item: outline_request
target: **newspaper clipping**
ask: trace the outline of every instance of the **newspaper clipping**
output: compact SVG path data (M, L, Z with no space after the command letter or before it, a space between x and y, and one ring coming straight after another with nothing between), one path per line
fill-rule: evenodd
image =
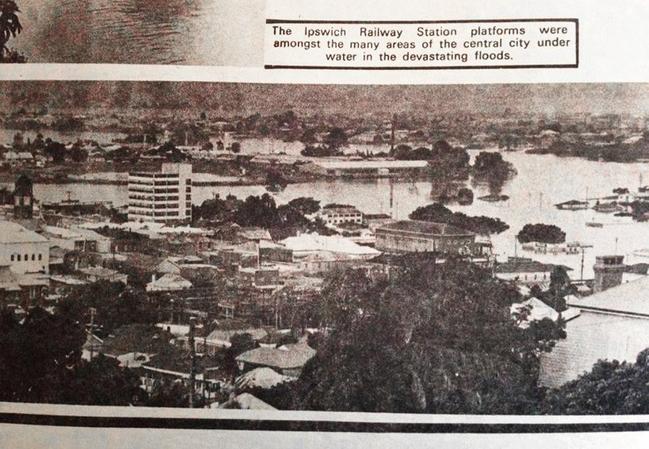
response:
M611 5L580 0L529 5L509 0L442 2L407 1L143 0L52 1L0 0L0 446L9 448L336 447L646 447L649 437L649 68L648 4L627 0Z

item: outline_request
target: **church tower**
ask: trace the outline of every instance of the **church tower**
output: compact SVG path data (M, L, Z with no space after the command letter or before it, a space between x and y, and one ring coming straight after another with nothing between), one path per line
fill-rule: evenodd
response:
M30 177L22 173L17 179L15 183L15 187L13 196L14 198L14 217L18 219L29 219L33 218L34 199L33 196L33 183Z

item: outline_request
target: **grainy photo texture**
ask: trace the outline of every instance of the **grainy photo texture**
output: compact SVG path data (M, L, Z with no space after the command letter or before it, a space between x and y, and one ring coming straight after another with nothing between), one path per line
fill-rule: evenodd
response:
M649 414L649 276L649 164L649 84L377 86L121 82L0 82L0 214L0 397L1 401L128 406L470 414ZM3 35L3 57L9 56L8 29ZM13 2L3 1L3 18Z

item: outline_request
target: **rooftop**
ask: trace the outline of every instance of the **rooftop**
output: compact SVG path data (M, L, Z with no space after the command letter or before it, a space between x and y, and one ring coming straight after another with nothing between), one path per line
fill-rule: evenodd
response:
M141 324L131 324L122 326L114 330L109 336L104 339L101 352L112 355L117 356L128 353L136 352L140 353L155 354L166 349L170 346L171 334L152 326Z
M123 274L118 271L108 268L96 266L92 267L82 268L78 271L88 276L109 277Z
M180 349L174 346L167 346L159 352L152 356L150 360L144 364L145 367L189 375L191 368L191 356L189 350ZM207 356L203 356L195 359L198 372L209 370L213 372L219 370L221 362L217 357Z
M523 328L528 327L530 322L540 321L544 319L549 319L556 322L559 318L559 313L539 299L533 297L521 303L516 303L511 305L510 310L512 315L525 313L524 309L528 309L526 314L520 325Z
M364 218L367 220L378 219L376 220L389 219L393 218L388 214L384 213L378 213L376 214L364 214Z
M249 393L243 393L239 395L219 406L219 408L230 409L255 410L277 410L272 406L254 396Z
M216 329L211 332L207 337L207 341L218 342L229 342L231 338L235 335L249 334L253 339L257 341L265 338L268 334L268 332L262 328L257 328L247 327L249 328L229 329Z
M649 277L643 277L634 281L626 283L580 299L572 298L568 299L568 305L574 307L584 310L597 311L601 313L614 313L635 315L649 318Z
M363 160L359 161L343 160L318 160L313 163L325 169L378 169L385 168L389 169L400 168L423 168L429 165L427 161L409 161L387 160Z
M287 248L293 251L302 252L327 251L334 253L343 253L348 255L363 256L373 256L381 254L377 249L359 245L349 239L339 236L324 236L317 234L303 234L301 235L287 238L281 242Z
M3 232L0 232L0 243L8 244L11 243L40 243L49 241L46 238L16 223L9 221L0 220L0 228Z
M258 388L268 389L287 381L292 381L293 379L287 376L282 375L267 367L260 367L247 372L237 378L235 382L235 386L241 389L252 388Z
M387 224L377 229L377 231L385 230L392 231L398 231L412 233L426 234L444 236L474 236L475 234L469 231L448 224L414 220L402 220L396 222Z
M529 258L519 257L509 257L507 262L497 264L496 269L496 273L522 273L545 272L552 271L554 266L551 264L545 264Z
M166 273L161 277L150 282L146 286L146 291L160 291L177 290L188 289L192 287L192 283L178 274L170 273Z
M299 344L286 345L281 348L274 348L260 347L243 353L236 358L236 361L254 365L281 369L302 368L317 352L304 343L297 343Z

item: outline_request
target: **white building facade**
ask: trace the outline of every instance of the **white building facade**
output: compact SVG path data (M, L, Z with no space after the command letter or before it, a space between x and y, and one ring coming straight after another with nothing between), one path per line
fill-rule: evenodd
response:
M160 172L137 172L129 173L128 188L129 201L128 206L128 220L135 222L152 222L169 224L178 223L190 223L192 216L192 164L174 163L163 163Z
M49 257L50 243L46 238L14 222L0 221L0 253L0 266L9 266L12 272L17 274L36 273L43 273L47 274L49 270Z

